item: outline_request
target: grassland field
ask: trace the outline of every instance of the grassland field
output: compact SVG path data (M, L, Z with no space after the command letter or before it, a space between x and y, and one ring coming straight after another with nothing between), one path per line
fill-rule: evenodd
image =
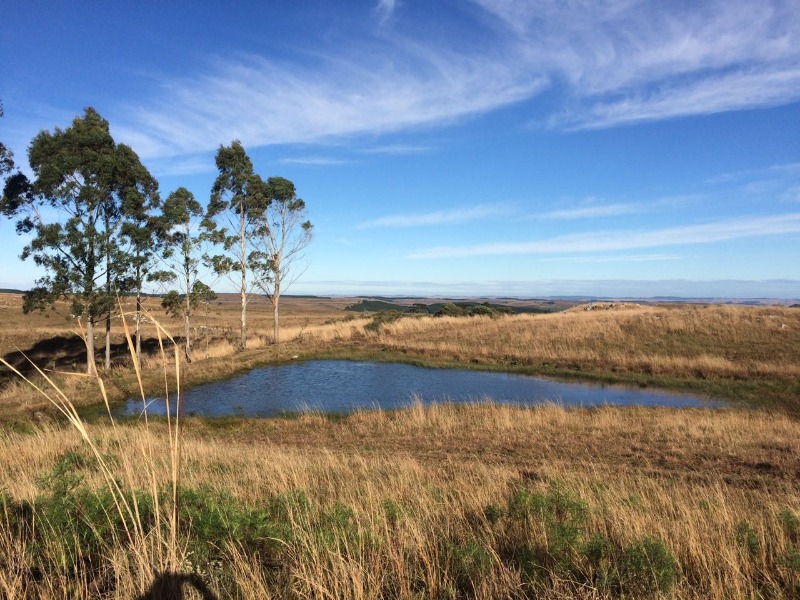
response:
M352 299L286 298L282 315L282 345L272 345L270 306L261 299L250 304L248 350L237 352L238 306L226 297L195 315L195 360L177 365L186 386L219 379L259 365L306 358L354 358L521 372L687 390L731 401L726 409L512 407L492 404L424 406L416 403L401 411L365 411L346 416L307 414L278 419L187 419L181 428L179 485L175 485L176 429L165 420L111 422L100 418L79 429L59 418L50 401L16 376L0 374L0 598L131 598L182 597L253 598L800 598L800 309L775 306L604 304L571 306L557 313L467 317L345 313ZM84 369L83 347L65 305L43 314L21 315L21 296L0 294L0 354L42 386L44 378L27 367L20 350L40 364L65 396L81 407L103 401L95 380L64 373ZM114 364L102 377L111 401L139 394L118 315L113 322ZM141 386L150 394L164 389L165 372L174 389L175 357L158 355L153 324L146 324ZM164 315L151 297L152 314L168 331L182 332L182 324ZM119 497L135 506L133 524L118 514ZM121 497L109 491L109 472L121 482Z

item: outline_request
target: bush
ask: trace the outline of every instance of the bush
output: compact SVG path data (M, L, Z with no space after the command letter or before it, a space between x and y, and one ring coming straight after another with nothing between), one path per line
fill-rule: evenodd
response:
M589 509L587 503L558 484L553 484L545 492L534 492L524 487L516 490L509 499L506 535L512 540L511 553L523 576L536 593L549 589L553 579L573 582L581 588L587 587L595 589L603 595L634 597L643 597L668 593L676 583L678 576L678 564L663 540L647 535L627 546L598 534L589 535ZM522 524L522 529L510 530Z
M746 550L751 557L754 557L760 553L760 543L756 533L746 521L738 523L735 530L735 538L737 542L742 548Z
M678 565L669 549L661 539L647 536L639 540L624 550L619 563L619 591L634 597L644 597L651 596L657 593L666 594L674 586L678 576Z
M485 577L491 566L491 553L475 539L471 539L464 542L451 542L446 545L444 553L446 563L444 568L450 575L458 595L474 595L477 583Z
M393 311L386 311L377 313L373 318L372 321L364 326L364 330L376 332L379 331L380 327L383 325L395 322L403 317L403 313L402 312L391 310Z

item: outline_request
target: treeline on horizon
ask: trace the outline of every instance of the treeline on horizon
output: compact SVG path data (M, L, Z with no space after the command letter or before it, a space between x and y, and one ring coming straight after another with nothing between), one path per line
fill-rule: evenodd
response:
M157 182L131 147L114 141L107 122L94 108L88 108L66 129L43 130L29 143L28 158L32 179L16 167L11 151L0 143L0 175L4 180L0 214L16 221L16 233L32 237L19 258L32 261L46 272L30 290L24 291L23 312L42 310L60 300L71 301L72 313L86 324L87 372L96 374L94 341L95 327L104 322L106 337L105 369L110 368L110 332L112 311L119 296L136 296L134 331L137 359L141 351L140 323L145 285L164 286L163 308L184 322L184 354L191 361L190 319L197 306L216 297L211 287L222 277L236 283L242 301L240 349L247 347L246 305L253 293L263 293L272 301L276 344L279 340L279 303L281 294L298 277L296 266L311 239L313 226L306 216L306 204L297 194L294 183L282 177L261 178L239 140L218 148L215 160L218 171L205 208L186 187L179 187L162 199Z

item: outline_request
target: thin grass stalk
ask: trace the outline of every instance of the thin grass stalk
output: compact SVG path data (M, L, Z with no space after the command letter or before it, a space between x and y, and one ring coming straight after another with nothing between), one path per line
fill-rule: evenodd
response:
M49 387L39 384L23 374L6 360L0 356L0 362L45 398L67 421L79 434L91 451L113 502L113 509L119 516L128 546L133 552L134 559L139 565L139 584L142 589L146 588L148 575L157 562L161 570L176 571L180 566L178 547L179 523L179 502L182 424L177 414L173 425L169 407L169 381L167 361L163 337L167 337L175 347L177 389L180 394L180 367L178 347L168 332L155 321L164 370L169 436L173 505L167 541L161 537L162 524L155 456L147 416L147 406L141 371L124 311L120 301L119 306L127 342L144 406L146 441L142 440L140 451L149 474L148 481L155 511L156 543L167 550L166 561L163 554L151 555L150 534L145 531L141 509L136 491L136 477L130 456L123 452L121 458L126 484L117 481L111 466L96 444L92 441L75 405L51 376L38 366L26 355L20 351ZM64 373L68 376L90 377L97 382L111 423L112 433L117 442L121 444L122 437L112 414L108 395L101 376L81 373ZM120 544L116 532L112 532L111 547ZM79 320L79 326L84 343L88 344L84 330ZM89 580L84 577L82 586L88 590ZM94 524L88 523L96 535L100 535ZM105 518L111 521L111 514L104 508ZM125 484L131 498L122 490Z
M134 514L104 458L89 436L75 406L51 378L28 357L23 354L36 370L58 394L61 398L60 402L53 399L41 388L1 357L0 362L36 389L56 407L67 419L70 423L80 434L84 441L88 444L98 463L107 485L112 492L112 498L119 513L130 543L134 544L134 537L131 533L125 516L126 512L133 523L135 531L137 524L134 519ZM107 407L108 401L103 387L101 387ZM143 539L142 532L138 532ZM96 380L101 381L98 375Z
M172 429L169 411L169 397L167 393L167 420L169 424L170 455L173 503L172 517L170 521L170 533L167 543L169 551L168 560L170 570L177 569L177 548L179 525L179 505L181 446L182 437L181 432L182 421L179 420L180 410L178 412L174 429L175 434L172 438ZM126 322L124 310L120 301L119 306L128 347L135 367L138 363L134 344ZM178 347L168 332L164 332L172 342L175 351L176 369L176 383L179 405L181 392L180 385L180 357ZM154 469L151 470L152 491L156 510L157 519L160 523L160 512L158 508L158 492ZM136 374L142 397L144 402L145 397L140 370L136 366ZM148 457L153 465L152 450L152 444L149 442L150 457ZM164 350L159 331L159 343L162 353ZM156 324L157 332L161 328L157 321L153 320ZM146 419L146 428L150 429Z

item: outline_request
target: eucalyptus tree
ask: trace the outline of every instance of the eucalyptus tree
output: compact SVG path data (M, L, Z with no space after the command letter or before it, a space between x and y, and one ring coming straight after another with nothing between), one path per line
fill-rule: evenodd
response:
M289 180L281 177L269 177L267 184L269 202L262 216L262 225L253 241L256 249L251 255L250 260L255 276L255 283L270 299L273 309L274 341L279 345L279 305L281 293L299 278L305 270L301 264L304 251L312 239L312 224L306 217L306 205L303 199L297 197L295 185Z
M47 272L25 296L23 308L25 312L46 307L63 298L72 300L72 314L86 318L87 372L96 373L94 350L95 324L113 305L111 285L122 281L126 264L123 253L114 242L113 236L122 211L122 199L130 190L132 173L144 173L137 156L126 146L116 144L110 134L108 123L93 108L87 108L82 117L76 117L68 129L40 132L31 142L27 153L34 178L31 182L23 173L17 173L6 182L0 210L7 217L17 218L17 233L32 235L32 239L22 252L22 260L30 258Z
M250 242L263 226L263 215L268 202L267 185L254 171L252 162L239 141L235 140L228 147L220 146L216 156L216 163L219 173L213 185L206 215L206 221L212 239L223 247L223 254L207 257L216 273L238 281L241 301L241 336L239 348L245 350L247 339L246 309L252 290L252 280L248 286L247 274L249 269L251 249Z
M170 290L162 300L162 306L176 318L182 318L184 322L185 356L188 363L192 360L191 316L199 304L214 298L214 292L199 279L199 270L202 260L203 250L208 240L208 236L205 230L206 223L203 208L188 189L180 187L169 195L163 204L158 230L161 240L163 261L167 267L169 276L164 279L177 280L179 290Z
M125 287L133 291L136 299L135 316L135 348L137 360L141 357L142 292L145 282L162 279L165 274L157 269L157 255L158 241L157 230L158 218L155 212L160 206L157 182L137 159L130 148L121 145L118 150L122 156L128 155L124 163L130 166L128 170L120 173L122 195L121 199L122 219L119 238L124 245L122 258L127 262L128 274Z

